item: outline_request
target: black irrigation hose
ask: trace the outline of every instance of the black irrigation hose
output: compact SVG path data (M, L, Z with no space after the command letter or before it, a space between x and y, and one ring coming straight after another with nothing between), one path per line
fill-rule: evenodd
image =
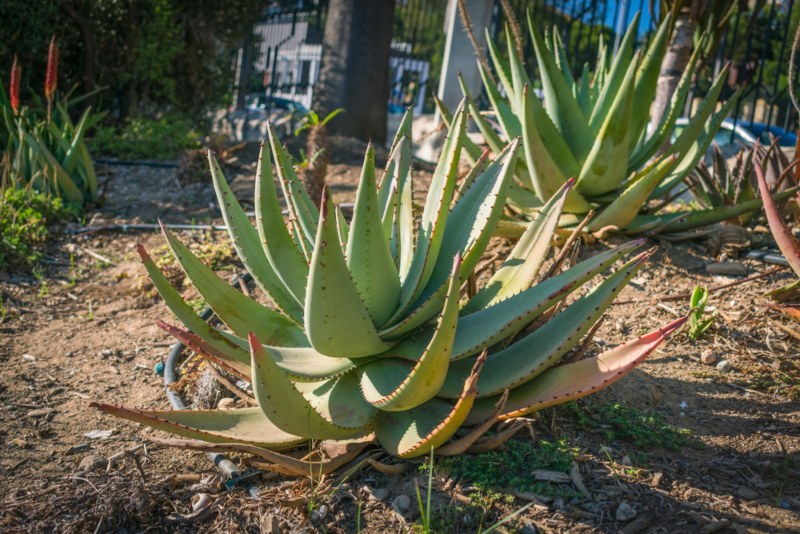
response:
M253 481L251 476L242 471L229 459L222 453L207 452L206 455L228 479L224 485L229 489L240 485L246 488L251 497L257 498L261 490ZM177 382L176 363L184 348L183 344L179 340L172 347L164 366L164 382L166 395L172 408L176 410L184 410L186 407L179 393L173 390L170 386ZM241 276L235 276L231 284L237 288L243 283L247 283L252 277L248 273ZM214 313L208 305L199 316L204 320L208 320Z

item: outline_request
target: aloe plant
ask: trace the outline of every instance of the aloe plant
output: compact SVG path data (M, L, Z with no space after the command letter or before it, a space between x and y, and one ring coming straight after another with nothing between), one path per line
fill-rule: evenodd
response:
M489 49L498 81L479 63L484 89L497 122L497 129L479 111L465 84L462 88L475 121L492 151L498 153L508 141L521 135L524 150L516 169L516 187L511 187L508 204L522 215L531 215L571 177L576 178L575 186L566 197L562 226L576 225L591 209L598 214L588 223L587 230L618 229L631 232L702 225L732 217L738 207L661 215L645 213L648 201L664 194L680 183L704 155L720 125L735 104L736 94L715 111L717 100L727 77L728 65L717 75L703 101L685 129L669 144L676 121L683 110L695 70L697 51L684 73L660 124L654 131L648 132L649 108L655 96L661 62L667 48L670 24L668 18L660 25L646 49L634 51L638 25L637 13L613 58L606 44L601 42L593 71L585 63L580 78L575 78L558 31L543 37L528 16L528 25L539 70L543 102L537 97L512 40L508 39L508 61L502 58L497 46L489 37ZM466 153L474 162L479 157L481 148L467 142ZM506 225L507 231L518 234L524 230L524 224Z
M519 141L513 141L492 160L482 159L459 185L456 177L468 113L461 104L433 175L421 214L415 211L411 176L410 111L404 119L378 186L372 147L367 150L350 222L325 190L320 210L310 201L273 129L269 129L269 145L262 145L255 190L255 227L236 201L214 157L209 156L213 181L228 230L242 262L278 309L265 306L229 286L191 254L178 238L164 228L167 243L190 279L227 328L220 330L199 319L140 246L139 253L150 276L168 306L189 330L159 322L160 326L215 365L252 384L257 407L228 410L173 411L141 410L96 403L100 410L188 438L182 445L209 450L244 450L295 466L298 460L269 451L294 447L309 440L371 440L373 435L390 454L411 458L428 453L455 454L468 449L496 420L512 418L597 391L628 373L682 323L682 319L598 356L567 363L559 361L577 344L649 256L648 250L635 256L586 293L587 283L644 244L640 239L599 254L534 285L571 184L567 183L550 198L496 273L470 298L462 298L461 286L474 271L495 229L518 157ZM290 214L288 225L282 217L269 152ZM461 426L478 425L476 430L447 444Z

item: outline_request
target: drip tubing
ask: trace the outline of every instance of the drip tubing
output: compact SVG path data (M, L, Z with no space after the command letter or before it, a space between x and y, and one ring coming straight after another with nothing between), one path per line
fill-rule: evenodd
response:
M229 459L225 455L220 453L209 452L205 455L214 463L222 474L227 478L225 485L228 489L241 485L246 488L249 494L254 498L258 497L261 489L253 483L252 477L242 471ZM176 363L185 346L179 340L172 347L164 366L164 382L166 395L172 408L176 410L184 410L186 407L179 393L169 387L177 381ZM237 289L241 283L247 283L251 278L249 273L241 277L235 276L231 284ZM213 314L211 307L206 307L199 316L204 320L208 320Z

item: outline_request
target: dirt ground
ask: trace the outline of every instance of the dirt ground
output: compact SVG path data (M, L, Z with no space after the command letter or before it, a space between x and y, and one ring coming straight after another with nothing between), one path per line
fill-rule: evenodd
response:
M402 475L384 474L369 466L344 480L299 480L270 475L253 479L263 491L256 500L240 486L228 491L203 453L185 452L148 442L139 426L98 413L88 405L95 400L143 408L168 407L155 365L165 358L173 342L154 322L171 316L159 298L152 295L135 251L137 242L158 254L163 241L156 231L125 231L117 229L80 234L59 233L49 246L42 269L36 273L0 273L3 312L0 328L0 530L7 532L404 532L420 527L420 507L416 504L415 483L426 493L427 475L416 466ZM800 388L797 328L766 307L765 291L792 280L787 269L769 275L712 293L710 304L718 313L712 330L697 342L679 331L626 379L570 409L548 409L536 415L514 441L566 440L573 451L576 468L573 476L548 482L562 493L544 494L521 493L512 487L496 488L500 498L476 500L471 482L433 471L432 521L438 532L476 532L526 505L530 505L498 530L512 532L800 532ZM707 265L714 261L703 242L659 242L658 252L620 296L597 331L591 350L600 350L656 327L689 311L688 294L696 283L714 287L774 269L756 261L739 261L747 273L738 277L709 275ZM138 223L220 223L210 182L179 185L173 168L114 167L105 202L85 223L93 227ZM666 424L688 429L692 442L673 448L641 447L606 431L616 423L601 420L587 427L575 413L618 404L661 416ZM362 145L341 142L328 179L338 201L352 200ZM180 235L203 246L227 248L227 235L221 231ZM252 197L252 167L245 165L231 184L245 202ZM200 514L192 515L192 502L212 502ZM600 242L582 249L584 258L608 244ZM220 266L235 265L221 252ZM751 237L765 240L765 231L756 232Z

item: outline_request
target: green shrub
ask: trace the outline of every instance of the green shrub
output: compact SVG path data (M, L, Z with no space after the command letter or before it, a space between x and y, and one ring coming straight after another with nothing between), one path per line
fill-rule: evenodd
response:
M126 120L121 128L105 126L101 126L96 129L90 143L94 153L124 159L133 159L166 160L178 158L183 149L200 147L199 135L188 122L182 119L171 117L165 117L158 119L152 119L139 117Z
M28 188L7 187L0 190L0 270L11 268L24 268L36 263L41 255L40 248L48 235L48 225L56 221L76 217L76 208L67 206L61 198L40 193Z

